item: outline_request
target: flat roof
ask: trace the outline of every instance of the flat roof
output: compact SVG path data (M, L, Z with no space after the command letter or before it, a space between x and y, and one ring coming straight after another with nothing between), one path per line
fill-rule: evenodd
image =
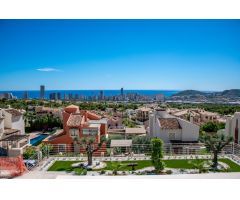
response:
M12 135L10 136L0 140L1 141L19 141L23 139L28 137L28 135Z
M92 128L100 128L101 126L101 124L90 124L89 127Z
M89 120L88 123L93 124L107 124L108 119L107 118L103 118L99 120Z
M132 128L125 128L125 133L128 134L146 134L146 130L144 126L140 126L142 127Z
M7 135L19 132L21 130L15 129L5 129L4 132L5 135Z

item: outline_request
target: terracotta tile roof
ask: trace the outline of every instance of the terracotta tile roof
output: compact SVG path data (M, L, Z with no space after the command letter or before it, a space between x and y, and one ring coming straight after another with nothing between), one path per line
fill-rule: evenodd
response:
M72 104L72 105L67 106L66 108L80 108L77 106Z
M80 126L81 125L82 117L80 114L71 114L67 122L67 126L74 126L72 127Z
M22 114L22 113L15 109L6 109L5 111L9 113L13 116L21 116Z
M181 127L177 119L175 118L159 118L160 125L162 129L181 129Z

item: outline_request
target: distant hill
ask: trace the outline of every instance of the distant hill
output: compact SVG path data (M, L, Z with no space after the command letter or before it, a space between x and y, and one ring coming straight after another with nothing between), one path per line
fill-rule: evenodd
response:
M240 89L231 89L229 90L225 90L221 92L213 92L211 93L203 92L195 90L185 90L180 92L173 95L172 97L176 96L180 97L189 96L197 96L199 95L207 97L212 97L217 96L228 97L233 98L240 97Z
M186 90L182 91L178 93L173 95L174 96L190 96L201 95L206 96L204 95L208 94L200 91L194 90Z
M231 97L240 97L240 89L233 89L229 90L225 90L222 92L221 93L222 96Z

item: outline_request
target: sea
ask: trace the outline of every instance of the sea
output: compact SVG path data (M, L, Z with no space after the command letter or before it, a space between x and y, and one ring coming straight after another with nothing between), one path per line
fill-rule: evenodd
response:
M116 96L121 94L121 90L46 90L45 93L45 98L48 99L51 93L60 93L62 98L65 95L63 94L69 95L69 94L89 97L90 96L98 96L100 95L100 91L103 91L104 96L108 97L111 96ZM165 97L169 97L179 92L181 90L124 90L123 93L125 94L134 93L139 95L150 96L154 96L160 94L164 95ZM24 95L25 92L28 92L28 98L34 99L38 99L40 96L40 91L38 90L33 90L29 91L25 90L27 91L0 91L0 95L2 93L11 93L19 99L22 99Z

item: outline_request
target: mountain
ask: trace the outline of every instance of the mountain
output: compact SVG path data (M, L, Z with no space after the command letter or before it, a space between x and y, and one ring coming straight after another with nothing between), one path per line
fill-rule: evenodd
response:
M240 97L240 89L232 89L230 90L225 90L219 94L221 94L221 96L230 97Z
M191 96L200 95L205 96L208 94L200 91L194 90L185 90L183 91L182 91L178 93L173 95L174 96Z

